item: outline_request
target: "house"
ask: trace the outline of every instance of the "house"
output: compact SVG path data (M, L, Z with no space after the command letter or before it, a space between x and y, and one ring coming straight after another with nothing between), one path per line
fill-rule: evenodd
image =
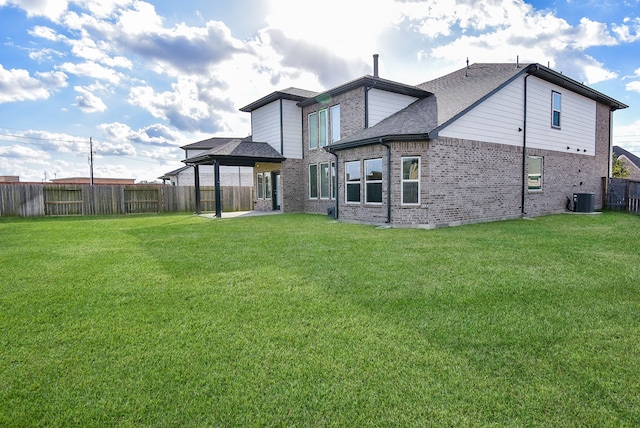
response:
M224 166L220 168L220 181L222 186L253 186L253 171L250 167L234 166ZM241 140L244 138L225 138L215 137L180 147L185 151L185 159L197 156L202 153L233 141ZM163 180L163 184L170 184L176 186L195 186L195 180L194 168L189 166L185 166L169 172L158 178ZM203 165L199 170L199 184L202 186L214 186L214 167L211 165Z
M640 158L632 153L618 146L613 146L613 151L615 154L623 163L629 171L629 175L628 179L638 181L640 181Z
M253 158L243 159L243 165L254 167L257 210L279 209L285 212L329 213L342 220L399 226L437 227L563 212L574 193L594 193L596 209L602 206L603 177L608 177L611 143L610 126L612 112L628 106L540 64L474 64L431 81L416 85L409 85L378 77L377 55L374 55L373 75L367 75L320 93L291 88L272 93L242 108L251 115L252 143L263 145ZM224 164L230 160L221 154L217 156L186 158L187 165Z

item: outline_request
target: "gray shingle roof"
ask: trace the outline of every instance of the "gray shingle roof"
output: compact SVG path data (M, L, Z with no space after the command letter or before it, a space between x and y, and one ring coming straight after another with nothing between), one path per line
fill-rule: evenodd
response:
M520 73L524 72L525 66L518 67L514 64L475 64L467 68L462 69L428 82L416 86L434 95L416 101L404 109L374 125L340 141L326 149L330 151L378 141L382 138L398 140L404 139L427 139L429 135L465 111L469 108L509 82Z
M637 167L640 168L640 157L639 157L628 151L618 146L613 146L613 152L619 157L624 156Z
M291 100L299 102L314 97L319 94L316 92L293 87L273 92L262 98L249 104L246 106L241 108L240 111L246 112L250 112L279 99Z
M287 159L266 142L255 142L250 139L231 139L213 138L205 141L213 147L193 157L181 161L188 164L195 164L208 163L214 161L219 161L221 165L244 166L252 166L257 162L280 162ZM204 142L198 142L204 145Z

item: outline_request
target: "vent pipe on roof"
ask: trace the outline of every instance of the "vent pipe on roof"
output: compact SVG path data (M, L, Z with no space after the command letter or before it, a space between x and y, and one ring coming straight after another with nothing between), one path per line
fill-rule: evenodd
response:
M373 57L373 77L375 77L375 78L379 77L378 72L378 64L379 54L374 54Z

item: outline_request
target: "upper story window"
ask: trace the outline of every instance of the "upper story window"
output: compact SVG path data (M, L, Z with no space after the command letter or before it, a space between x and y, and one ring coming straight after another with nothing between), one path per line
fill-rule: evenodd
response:
M331 143L340 140L341 136L341 132L340 125L341 127L340 118L340 105L336 105L331 107L330 112L331 136Z
M309 148L314 149L320 147L324 147L331 143L340 139L340 105L336 105L328 109L321 109L308 115L308 132Z
M552 91L552 127L556 128L560 128L561 124L562 98L560 93Z
M308 115L308 124L309 148L314 149L318 147L319 132L318 131L318 114L319 113L315 112Z

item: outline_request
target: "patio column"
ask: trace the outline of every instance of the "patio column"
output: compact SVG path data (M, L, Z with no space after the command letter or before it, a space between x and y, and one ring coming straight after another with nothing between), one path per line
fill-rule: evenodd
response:
M220 180L220 168L219 161L214 161L214 169L215 191L215 201L216 217L221 219L222 210Z
M201 199L200 192L199 171L199 166L197 165L193 165L194 169L194 178L195 192L196 214L199 215L201 214Z

